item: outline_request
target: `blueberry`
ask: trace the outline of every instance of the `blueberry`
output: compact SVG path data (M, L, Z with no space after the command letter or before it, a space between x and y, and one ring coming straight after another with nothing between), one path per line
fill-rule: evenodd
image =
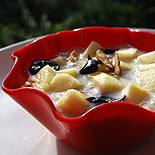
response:
M110 98L102 95L103 96L95 97L90 97L86 99L91 103L94 103L96 106L101 104L113 102L123 102L125 98L125 96L121 97L117 99Z
M52 61L49 59L45 59L45 65L48 65L57 71L58 69L59 71L59 65L53 61Z
M111 102L124 102L126 96L124 95L125 96L121 96L121 97L116 99L112 99Z
M81 72L79 73L83 75L86 74L90 74L95 72L98 71L98 62L94 59L90 59L92 58L88 57L88 61L87 62L84 66L79 72Z
M48 65L54 69L57 70L59 70L59 65L58 64L54 62L49 59L37 59L39 60L34 60L31 65L29 69L28 69L31 74L34 75L38 73L44 66Z
M98 105L105 103L109 103L110 101L110 99L104 96L99 96L101 97L90 97L86 99L91 103L95 103L93 104Z
M106 54L114 54L116 50L117 49L102 49L102 51Z

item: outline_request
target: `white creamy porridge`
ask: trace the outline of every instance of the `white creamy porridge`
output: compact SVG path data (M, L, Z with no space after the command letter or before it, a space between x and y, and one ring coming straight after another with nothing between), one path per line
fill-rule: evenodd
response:
M31 87L42 90L48 95L54 103L59 112L64 116L69 117L76 117L81 115L87 111L91 108L100 104L107 102L123 101L132 103L137 104L152 111L155 111L155 90L154 86L155 80L155 52L151 52L147 53L139 51L137 49L130 47L126 48L122 48L115 50L104 50L97 42L92 42L82 53L77 50L70 52L61 54L53 60L37 60L33 62L29 70L30 72L30 78L25 84L26 87Z

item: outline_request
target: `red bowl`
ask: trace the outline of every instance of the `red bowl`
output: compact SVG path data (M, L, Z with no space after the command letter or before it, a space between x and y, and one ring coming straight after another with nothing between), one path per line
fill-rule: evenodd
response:
M13 52L12 57L15 63L12 69L3 82L2 89L9 95L19 104L38 120L42 124L60 140L72 147L86 152L105 153L124 151L137 145L143 142L146 138L152 134L155 128L155 113L145 109L135 104L122 102L108 103L100 105L90 110L81 116L74 118L64 118L59 114L50 98L44 93L38 90L31 88L20 88L28 78L27 70L33 60L47 58L52 58L57 54L63 51L66 51L77 48L86 48L91 41L95 41L102 45L105 48L116 46L129 44L140 50L147 51L147 52L155 50L155 34L141 31L131 31L126 28L118 28L96 27L91 27L70 31L65 31L54 34L52 34L37 40L22 48Z

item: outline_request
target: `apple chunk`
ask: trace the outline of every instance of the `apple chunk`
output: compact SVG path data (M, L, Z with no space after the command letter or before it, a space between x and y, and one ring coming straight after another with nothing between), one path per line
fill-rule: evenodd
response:
M58 100L58 105L59 107L62 111L67 117L76 117L81 115L86 112L89 108L89 104L87 100L86 100L84 95L78 91L74 89L71 89L67 90L65 94Z
M83 55L84 57L88 57L88 55L92 56L93 58L96 54L96 51L103 48L101 45L93 41L89 44L89 45L85 51Z
M147 64L143 65L138 65L138 70L141 72L151 69L155 69L155 63L151 64Z
M62 74L63 73L68 74L75 77L75 75L76 77L78 73L77 69L73 68L68 68L70 69L65 69L57 71L58 73Z
M51 61L53 61L59 65L62 66L66 64L66 62L63 58L59 57L55 58Z
M122 61L120 61L120 66L122 71L128 71L132 69L132 66L129 64Z
M155 92L155 68L153 68L143 71L139 71L138 74L138 79L140 82L140 84L143 88L148 90L152 92Z
M139 65L138 68L138 72L137 77L140 83L140 84L143 88L148 90L152 92L155 92L155 63L151 63L153 64L149 64Z
M133 83L129 83L125 89L124 88L124 93L126 96L126 97L125 101L133 103L138 104L148 97L149 97L149 94L146 90L139 86Z
M147 53L141 55L137 57L137 61L144 64L148 64L155 63L155 51Z
M33 87L41 90L45 90L48 89L49 86L54 76L57 74L55 70L48 65L47 65L41 69L35 76L36 79L34 84Z
M128 61L133 59L136 58L137 54L137 49L133 48L123 48L117 51L119 56L120 60L123 60Z
M94 86L95 85L100 89L102 93L109 93L122 89L123 85L123 83L118 79L112 76L105 73L101 73L94 76L91 76L91 77L94 82Z
M78 89L82 87L83 85L84 84L80 82L80 81L68 74L60 74L58 73L53 79L50 84L50 86L49 86L47 91L61 92L65 91L69 89Z

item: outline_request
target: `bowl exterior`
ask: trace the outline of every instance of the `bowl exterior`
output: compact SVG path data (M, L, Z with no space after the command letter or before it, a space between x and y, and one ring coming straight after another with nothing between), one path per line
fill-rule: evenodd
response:
M147 138L155 130L155 113L147 110L139 106L129 103L120 103L122 102L104 104L91 109L80 117L72 118L64 118L57 112L51 99L44 93L38 90L31 88L20 88L28 78L27 70L33 60L47 58L52 58L57 54L61 52L71 50L77 48L86 48L91 41L95 41L102 45L105 48L129 44L140 50L147 51L147 52L155 50L155 35L151 33L140 31L131 31L125 28L90 27L71 31L65 31L50 35L31 43L23 48L13 52L12 57L15 62L13 68L3 82L2 89L16 101L20 105L25 109L59 139L65 143L77 149L88 152L102 153L119 152L133 147L139 144Z

